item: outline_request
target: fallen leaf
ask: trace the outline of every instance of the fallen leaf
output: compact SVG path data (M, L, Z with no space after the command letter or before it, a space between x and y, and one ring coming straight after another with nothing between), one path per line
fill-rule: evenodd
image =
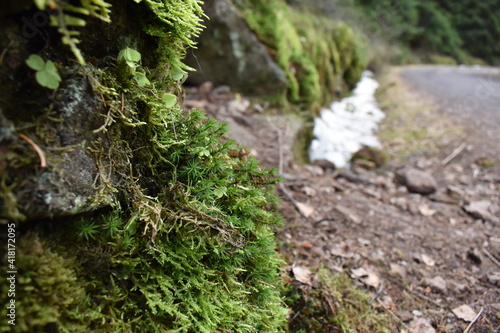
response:
M317 193L318 192L314 189L310 187L307 186L303 188L304 193L309 196L315 196Z
M379 287L380 283L380 278L374 272L370 271L368 273L368 277L364 278L361 279L362 282L368 286L370 286L376 289L377 288Z
M427 217L433 216L436 212L436 211L431 208L427 205L423 204L425 205L420 205L418 208L421 215Z
M368 276L368 272L362 267L359 268L350 270L353 275L353 277L358 278L366 277Z
M314 209L312 206L298 202L297 201L296 205L302 215L307 218L308 217L309 217L313 214L314 210Z
M303 266L296 266L292 268L293 276L294 274L295 279L304 284L310 284L311 282L311 277L312 273L311 272L307 267Z
M465 304L464 304L452 310L452 311L458 318L463 320L467 322L470 322L475 319L476 315L477 315L475 311L469 306Z
M406 279L407 273L407 271L405 267L401 265L392 263L390 265L390 269L391 273L394 273L399 275L404 279Z
M302 242L300 246L303 248L308 249L309 249L313 248L313 244L309 243L311 242L303 241L305 242Z
M436 266L435 265L435 260L425 254L421 254L421 258L424 264L430 267Z
M351 270L352 274L354 278L357 278L366 285L377 289L380 283L380 280L377 274L376 274L371 270L367 270L362 267L359 268Z

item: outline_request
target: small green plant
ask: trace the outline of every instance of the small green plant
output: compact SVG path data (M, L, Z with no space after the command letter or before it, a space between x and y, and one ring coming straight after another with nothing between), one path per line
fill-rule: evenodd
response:
M165 107L168 108L172 108L177 102L177 97L174 95L169 93L165 93L162 97L162 101L165 103Z
M77 235L79 239L84 239L84 237L86 241L91 241L89 240L94 239L96 233L97 233L99 226L92 223L93 222L87 221L82 219L79 224L78 227L78 231Z
M125 62L138 85L141 87L152 85L149 80L142 71L136 71L140 66L141 58L142 58L141 54L137 51L128 47L121 50L118 55L118 60L121 60Z
M39 55L33 54L26 60L26 64L31 68L36 71L35 77L37 81L41 86L46 87L50 89L58 89L61 78L58 73L55 64L51 60L45 61Z

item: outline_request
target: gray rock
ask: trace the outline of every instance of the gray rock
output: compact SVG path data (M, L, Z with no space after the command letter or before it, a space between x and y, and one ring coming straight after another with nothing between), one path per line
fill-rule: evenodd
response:
M428 173L419 170L414 168L404 168L397 171L395 175L395 182L406 187L410 192L422 194L430 194L436 191L437 184L433 176Z
M445 280L440 276L437 276L433 278L429 278L425 279L425 285L429 286L434 292L439 292L437 293L445 294L447 291L447 284Z
M197 48L187 54L186 63L198 71L189 74L188 82L198 85L206 81L212 81L215 86L228 85L234 90L247 94L256 95L271 95L283 92L286 88L286 76L280 67L273 61L266 48L257 38L230 0L207 0L203 6L205 13L210 19L203 22L206 27L197 42Z
M317 160L313 160L312 163L313 165L318 166L326 170L327 169L335 170L336 168L335 164L332 162L328 160L324 159L315 159Z
M429 319L423 318L416 318L410 322L407 326L408 330L409 333L436 333L436 331L431 324Z
M482 201L475 201L463 206L464 211L465 211L474 218L479 219L486 221L498 221L498 218L497 218L492 214L490 210L492 208L492 204L490 201L484 200L480 200Z
M463 190L459 187L453 185L449 185L447 188L447 194L453 198L457 199L461 199L464 198L465 194Z

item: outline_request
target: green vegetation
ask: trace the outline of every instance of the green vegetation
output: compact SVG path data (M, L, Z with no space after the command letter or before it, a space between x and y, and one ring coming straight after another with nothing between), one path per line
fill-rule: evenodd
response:
M345 274L333 274L328 270L323 268L316 271L319 287L304 286L300 287L293 283L287 284L287 302L292 309L293 316L290 322L290 332L303 333L318 333L338 330L345 333L365 332L386 333L397 331L395 323L386 315L377 313L370 303L370 298L364 290L354 286L351 279Z
M480 58L491 63L498 63L500 59L500 46L497 41L500 34L500 21L497 14L500 10L500 1L481 2L466 0L451 2L443 0L426 1L422 0L406 0L402 1L386 0L381 1L367 0L354 0L353 2L362 8L368 20L377 26L375 33L382 35L393 42L400 43L422 54L426 61L433 60L427 57L436 54L454 57L457 61L466 63L477 62L472 57ZM366 31L369 35L373 33Z
M188 67L182 64L182 56L200 27L201 10L198 1L157 2L148 0L125 3L109 1L113 8L127 17L114 17L114 11L108 12L118 32L131 18L140 22L135 31L105 47L108 52L105 61L95 60L93 45L86 43L88 25L81 25L79 55L48 43L38 52L45 57L58 60L58 70L64 79L60 91L83 84L93 93L89 106L98 114L99 124L87 135L88 141L67 147L50 137L66 119L55 116L64 103L57 94L47 96L36 84L33 100L41 99L46 109L25 118L33 120L23 130L37 142L42 142L50 168L56 173L63 167L59 161L76 146L82 146L98 167L93 184L92 210L87 213L38 221L32 217L22 224L21 205L17 197L20 180L16 176L36 164L36 160L23 157L24 151L14 139L4 146L10 153L1 160L2 198L2 218L15 219L29 232L19 236L17 259L18 281L16 330L37 332L51 329L63 332L213 332L218 330L236 332L279 332L285 330L286 308L281 298L280 261L277 257L273 229L281 220L272 207L277 203L273 187L277 180L272 171L261 170L255 158L232 156L242 148L226 137L227 128L197 110L186 112L176 103L182 98L180 84ZM25 177L37 184L37 177L47 177L33 168L34 174ZM5 305L7 284L2 283L0 302ZM85 55L86 66L73 65L74 60L80 62ZM2 320L0 331L11 328ZM56 1L44 1L46 5L61 5ZM89 98L84 95L73 94L71 98ZM45 70L39 64L36 59L35 70ZM8 53L6 57L18 57L17 53ZM5 318L5 306L0 314Z
M26 60L26 64L32 69L36 70L35 76L37 81L41 86L46 87L50 89L58 89L61 78L58 73L55 64L49 60L46 63L39 55L33 54Z
M246 0L240 3L240 7L249 25L256 33L258 37L270 50L279 66L283 69L287 77L288 85L288 94L287 99L293 103L310 106L314 109L329 103L336 97L340 96L355 85L366 65L365 49L360 36L355 34L353 30L343 23L334 21L308 13L304 14L292 9L282 0L265 1L261 0Z

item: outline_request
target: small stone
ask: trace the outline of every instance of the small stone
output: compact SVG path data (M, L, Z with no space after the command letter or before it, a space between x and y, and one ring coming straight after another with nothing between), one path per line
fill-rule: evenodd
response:
M396 313L395 313L399 318L402 322L408 322L413 319L413 314L408 311L396 311Z
M453 185L449 185L447 188L447 194L453 198L457 199L461 199L465 196L464 191L460 188L458 187Z
M432 209L432 208L425 204L421 204L423 205L418 206L419 211L422 216L428 217L433 216L436 212L436 210Z
M474 218L479 219L486 221L494 221L498 219L492 215L490 211L492 204L490 201L486 200L482 200L480 201L475 201L463 206L464 211L465 211Z
M313 165L318 166L324 169L325 170L329 169L334 170L336 169L336 167L334 163L328 160L324 159L315 159L317 160L313 160L312 163Z
M394 273L399 275L405 280L407 276L407 270L404 266L397 264L391 263L390 265L390 269L391 273Z
M432 326L429 320L424 318L415 318L415 319L411 321L408 325L408 327L409 333L436 333L436 331Z
M500 287L500 272L495 272L487 276L489 282L494 285L498 287Z
M377 166L374 162L366 160L360 159L358 160L356 160L352 163L356 166L365 170L374 170L378 167Z
M477 249L473 248L470 248L467 253L467 258L471 260L474 264L479 265L482 263L482 257L480 253Z
M431 257L425 254L422 254L421 257L422 262L426 265L430 267L436 266L435 265L436 263L434 259Z
M309 205L303 203L297 202L296 205L301 214L306 218L311 216L314 212L315 211L313 207Z
M414 168L404 168L397 171L395 177L395 181L399 184L404 185L410 192L422 194L430 194L436 191L437 187L437 184L433 176L428 173L419 170Z
M312 165L307 165L303 167L307 170L307 171L316 176L320 176L324 175L324 170L320 166Z
M417 310L413 310L412 313L415 317L422 317L423 315L423 313L421 311Z
M444 294L447 292L447 284L445 280L441 277L439 276L433 277L435 278L429 279L430 278L425 279L425 284L429 286L434 292L436 292Z

